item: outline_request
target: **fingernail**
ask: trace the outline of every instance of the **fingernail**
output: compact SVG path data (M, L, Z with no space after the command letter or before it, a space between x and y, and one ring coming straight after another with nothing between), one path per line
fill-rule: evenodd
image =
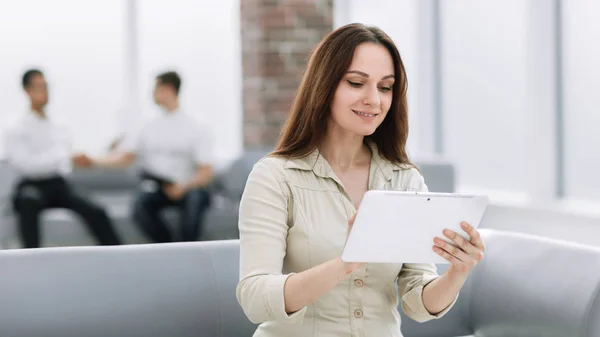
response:
M445 236L446 235L450 235L450 230L446 229L444 231Z
M466 222L462 222L461 225L462 228L467 229L468 228L468 224Z
M436 244L440 244L441 242L441 240L440 239L436 237L434 240L434 241Z

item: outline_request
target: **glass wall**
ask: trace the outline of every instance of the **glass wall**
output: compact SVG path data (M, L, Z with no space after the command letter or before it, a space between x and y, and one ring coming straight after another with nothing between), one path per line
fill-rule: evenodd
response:
M578 199L593 199L600 200L600 152L597 148L600 143L600 48L598 41L600 34L600 2L593 0L570 0L562 2L563 10L562 16L563 26L563 48L564 124L564 140L565 192L568 197Z
M520 193L525 192L527 177L525 173L526 154L525 95L525 51L524 47L526 2L519 0L486 1L467 0L463 1L442 1L440 6L442 63L441 67L443 132L443 154L457 166L458 184L465 190L483 187L489 189Z

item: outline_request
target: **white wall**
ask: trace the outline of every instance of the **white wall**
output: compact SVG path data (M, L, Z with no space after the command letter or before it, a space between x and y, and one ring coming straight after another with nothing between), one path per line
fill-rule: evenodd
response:
M22 73L29 67L40 67L45 73L49 83L50 97L48 113L70 127L76 149L98 152L106 147L116 128L118 111L122 98L124 26L122 0L89 1L69 0L0 0L0 90L2 101L0 112L0 126L5 126L8 120L24 113L29 106L20 84Z
M444 123L444 155L455 164L458 174L458 184L467 188L483 187L520 193L526 190L526 165L527 161L526 142L525 79L526 51L524 47L526 1L518 0L486 1L465 0L463 1L441 1L442 73L442 83Z
M77 149L97 153L105 150L112 138L131 127L118 124L123 121L136 122L157 112L151 94L155 75L166 70L177 70L183 76L182 107L201 121L210 124L214 132L218 166L223 166L242 151L241 60L240 45L239 0L212 2L201 2L190 0L106 0L98 1L62 0L0 0L0 92L2 96L2 107L0 113L0 126L6 125L8 119L23 112L27 104L19 83L23 71L32 65L45 69L50 86L50 103L47 109L52 116L64 120L74 133L74 142ZM137 1L137 25L129 25L127 9L129 1ZM137 42L132 48L129 28L137 28Z

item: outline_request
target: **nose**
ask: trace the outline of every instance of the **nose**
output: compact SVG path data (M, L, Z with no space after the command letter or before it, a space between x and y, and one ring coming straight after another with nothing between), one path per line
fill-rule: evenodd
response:
M376 107L379 106L380 100L380 95L378 87L376 85L374 86L365 86L365 96L363 102L363 104L368 105L372 107Z

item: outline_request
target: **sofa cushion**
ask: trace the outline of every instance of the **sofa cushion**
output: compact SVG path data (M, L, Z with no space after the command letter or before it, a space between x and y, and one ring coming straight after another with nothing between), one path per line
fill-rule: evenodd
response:
M110 191L133 190L137 188L139 183L139 179L137 175L137 167L133 167L128 169L104 169L100 168L80 169L75 169L66 177L75 187L85 191L95 192L102 191Z

